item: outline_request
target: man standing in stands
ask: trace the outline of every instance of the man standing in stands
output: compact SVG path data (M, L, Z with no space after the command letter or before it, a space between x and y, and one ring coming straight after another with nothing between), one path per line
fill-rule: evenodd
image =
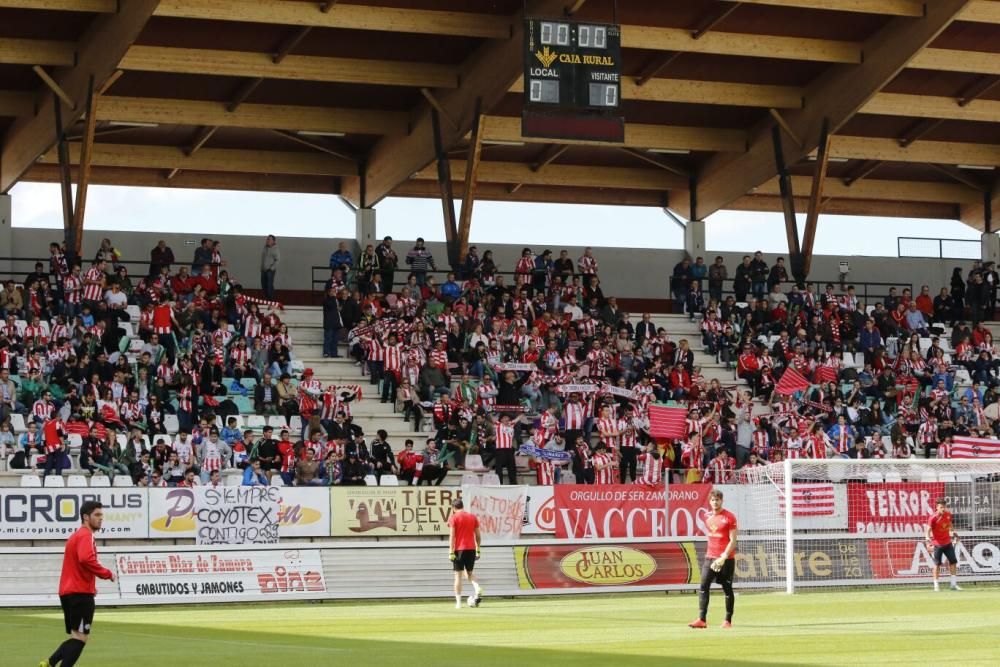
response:
M375 252L379 259L379 263L381 279L381 284L385 294L391 293L393 289L394 275L395 271L398 266L398 257L392 246L392 236L386 236L380 244L376 247Z
M96 578L114 581L114 573L102 566L98 560L94 534L101 529L103 521L103 511L101 503L93 500L83 502L80 509L81 526L67 541L65 549L59 588L60 601L63 611L66 632L72 637L62 643L49 658L40 662L38 667L70 667L78 661L88 641L95 610Z
M261 253L261 286L266 300L274 300L274 288L276 272L280 261L280 252L274 235L268 235Z

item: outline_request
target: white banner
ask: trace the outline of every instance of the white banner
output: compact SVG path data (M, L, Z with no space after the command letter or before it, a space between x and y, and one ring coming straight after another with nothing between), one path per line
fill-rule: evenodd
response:
M278 520L280 537L329 537L331 533L330 489L314 487L276 487L280 493ZM196 538L194 510L194 490L186 488L151 488L149 492L149 538Z
M606 385L605 390L608 394L625 398L631 400L636 400L636 396L635 392L626 388L613 385Z
M555 534L555 515L554 492L552 486L536 486L527 486L527 495L525 513L523 521L522 534Z
M196 533L196 543L200 545L239 544L273 544L278 542L278 518L281 489L274 487L233 486L229 487L194 487L194 510Z
M526 504L528 486L462 486L462 497L465 509L478 517L480 526L480 532L484 543L488 543L491 539L517 539L521 533Z
M257 599L270 594L301 594L307 598L326 591L320 550L277 549L261 551L209 551L165 553L122 553L114 557L122 600L141 600L148 603L205 601L204 598L222 598L243 597Z
M598 391L599 387L597 385L587 384L565 384L557 386L556 390L560 393L589 393Z
M101 502L104 508L104 524L99 539L145 539L148 535L148 509L145 489L89 488L39 489L17 488L0 488L0 539L64 539L80 527L79 509L83 501L94 500Z
M531 372L537 370L538 368L535 364L525 363L503 363L494 365L494 369L500 371Z

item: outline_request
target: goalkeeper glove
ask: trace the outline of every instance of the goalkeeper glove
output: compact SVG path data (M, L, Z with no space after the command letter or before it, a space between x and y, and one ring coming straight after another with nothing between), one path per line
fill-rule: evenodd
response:
M477 560L480 558L481 554L480 549L477 547L475 555L475 559Z
M712 562L711 566L710 566L713 571L717 572L721 571L722 567L725 565L726 559L721 557Z
M457 557L455 552L453 551L451 551L449 557L450 561L455 562Z

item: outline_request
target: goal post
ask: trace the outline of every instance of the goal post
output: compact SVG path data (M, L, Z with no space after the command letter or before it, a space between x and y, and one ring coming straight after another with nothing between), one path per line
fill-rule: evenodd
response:
M743 491L735 507L739 527L740 578L745 587L782 589L791 594L800 587L927 583L931 579L932 555L925 541L925 527L939 497L947 500L958 537L959 577L966 581L1000 581L1000 459L921 460L917 459L862 460L839 458L814 460L801 459L742 469L738 473Z

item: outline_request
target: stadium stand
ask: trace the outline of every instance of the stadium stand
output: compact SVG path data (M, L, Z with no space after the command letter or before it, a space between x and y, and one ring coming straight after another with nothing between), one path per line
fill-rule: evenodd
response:
M504 276L489 255L474 252L456 272L440 272L421 242L404 255L410 270L403 284L394 283L395 252L389 239L353 258L343 245L333 256L322 307L294 307L248 296L226 269L218 245L206 239L190 266L154 249L147 274L133 282L109 240L86 266L69 265L59 244L52 244L48 270L41 264L19 284L9 280L0 294L0 441L3 484L47 486L246 484L303 485L513 483L656 481L665 473L682 482L731 482L740 467L791 457L950 457L953 436L995 437L998 426L997 354L988 322L995 310L998 276L993 266L974 263L964 280L959 269L934 299L926 285L917 296L893 288L878 303L862 303L851 286L827 285L822 294L791 284L780 262L768 267L758 253L735 268L682 261L671 272L674 313L633 315L601 290L598 260L590 250L576 260L525 249L513 272ZM676 431L665 438L649 417L667 407Z

